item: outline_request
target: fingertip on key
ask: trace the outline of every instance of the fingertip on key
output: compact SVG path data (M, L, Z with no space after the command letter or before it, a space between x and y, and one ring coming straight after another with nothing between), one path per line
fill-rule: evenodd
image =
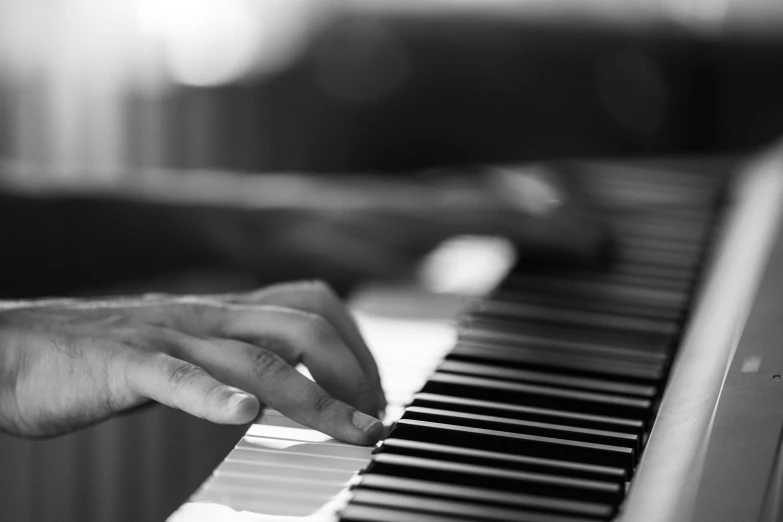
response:
M373 417L360 412L361 411L354 411L352 421L354 426L364 432L368 432L370 430L376 425L380 424L380 420Z
M370 445L370 444L374 444L381 439L384 433L384 428L382 422L378 419L355 410L352 417L352 422L355 427L362 432L363 443Z

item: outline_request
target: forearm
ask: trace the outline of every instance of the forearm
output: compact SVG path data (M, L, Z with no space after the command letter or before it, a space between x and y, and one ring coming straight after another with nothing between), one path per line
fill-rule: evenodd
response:
M0 242L0 293L7 296L24 296L60 294L87 288L94 288L129 279L134 279L191 267L209 265L215 263L215 254L199 235L197 229L187 224L204 210L197 207L182 208L170 203L147 202L103 196L45 196L20 193L0 193L0 220L3 232Z

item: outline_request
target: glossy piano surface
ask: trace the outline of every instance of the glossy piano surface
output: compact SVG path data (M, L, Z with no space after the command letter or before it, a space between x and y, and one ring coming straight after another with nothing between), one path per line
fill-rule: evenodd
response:
M395 293L398 311L389 315L361 312L362 299L358 299L358 320L379 363L390 400L389 423L400 419L375 451L339 444L270 412L259 425L255 425L200 490L169 520L276 520L283 515L318 520L498 520L553 521L608 520L623 512L628 486L633 485L683 334L688 332L694 301L723 208L719 197L730 167L697 163L678 166L586 164L579 169L614 225L617 243L615 257L608 267L520 263L488 297L478 300L453 297L445 315L431 320L415 319L416 298L405 314L405 300Z

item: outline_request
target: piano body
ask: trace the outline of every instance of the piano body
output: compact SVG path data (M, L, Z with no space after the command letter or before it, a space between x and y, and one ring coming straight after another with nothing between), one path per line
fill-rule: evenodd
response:
M490 520L564 522L599 520L646 521L774 521L781 517L783 405L780 305L783 246L779 232L783 197L783 155L776 149L746 161L582 162L573 165L611 220L617 238L614 258L607 268L542 265L522 262L503 275L503 261L492 263L492 253L453 248L454 274L436 270L448 295L380 286L359 291L351 301L361 327L378 360L390 405L386 421L392 431L374 449L341 444L268 410L197 492L169 518L169 522L306 520L401 521ZM484 296L478 286L465 290L478 265L485 286L493 265L504 277Z

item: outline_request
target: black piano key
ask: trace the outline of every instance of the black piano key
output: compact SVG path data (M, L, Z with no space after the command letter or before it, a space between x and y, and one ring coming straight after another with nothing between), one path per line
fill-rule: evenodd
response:
M624 487L615 483L565 477L536 473L515 471L471 464L466 464L398 455L380 454L374 456L367 473L386 475L475 487L484 487L501 491L516 492L595 502L619 502L624 496Z
M640 286L619 281L586 279L579 277L554 277L544 278L534 275L522 275L514 273L502 284L505 289L521 292L528 290L537 290L580 298L588 297L644 305L653 305L676 309L681 309L687 306L690 292L669 290L657 287Z
M639 279L626 281L630 286L637 286L659 288L676 292L689 291L693 288L694 278L696 270L684 268L670 267L640 263L630 261L623 263L615 263L611 268L611 273L618 277L639 278ZM656 285L650 285L650 280L655 280Z
M554 423L600 430L613 431L636 434L642 434L644 430L644 422L640 420L586 414L572 411L533 407L525 405L513 404L424 393L419 393L414 396L411 406L416 406L472 413L493 415L524 420Z
M563 349L578 349L584 351L602 352L613 351L616 357L627 357L650 360L665 360L671 356L677 337L671 335L634 333L562 323L558 324L518 318L513 319L489 316L479 310L463 321L460 331L460 338L485 340L503 338L515 343L528 346L545 344ZM490 324L494 331L489 334L484 329Z
M621 335L610 332L600 332L574 328L546 326L527 321L512 321L490 318L474 313L469 320L465 322L460 335L461 340L506 344L570 351L577 355L583 354L621 358L643 362L656 362L668 360L673 338L666 336Z
M562 338L610 345L625 348L629 345L632 350L636 345L641 349L670 346L673 335L679 333L678 322L665 320L658 324L654 324L656 320L647 318L642 322L637 318L620 316L616 319L609 319L605 313L592 310L575 310L564 307L556 307L525 302L524 298L514 304L498 302L495 306L490 300L473 310L464 318L463 323L470 321L484 321L493 329L515 333L548 337L554 340ZM559 319L555 314L556 310L562 310L563 314ZM663 328L662 324L674 324Z
M679 321L684 314L686 306L676 307L654 302L632 302L626 299L615 299L611 297L602 297L573 291L565 292L548 291L541 288L514 288L500 286L490 298L494 301L511 304L520 303L526 303L559 308L615 314L625 317L653 318L658 320ZM660 288L660 282L655 282L656 287Z
M529 278L536 276L555 278L557 273L563 274L563 280L584 280L629 286L648 288L658 288L676 292L687 292L692 288L696 271L682 268L668 267L632 262L620 262L611 259L608 264L583 266L571 268L565 270L554 263L535 266L531 263L520 263L514 272L512 277Z
M604 519L611 517L616 512L613 505L524 494L520 492L511 493L480 487L461 486L421 480L405 479L383 475L376 475L364 474L359 484L359 488L401 492L455 499L463 499L481 503L486 503L504 506L516 506L544 512L555 513L593 518Z
M684 220L664 219L660 216L654 215L635 216L629 215L623 219L612 222L612 231L619 235L683 242L699 243L704 240L711 222L691 223Z
M667 373L687 312L701 261L710 244L708 233L714 225L714 199L722 183L711 178L683 173L663 184L644 172L633 171L631 180L619 171L607 177L603 167L592 173L601 178L601 206L611 219L615 240L614 254L605 266L522 260L489 301L464 320L459 342L410 406L376 454L370 469L359 482L357 503L416 515L448 513L452 517L505 520L511 513L501 510L482 518L482 506L516 508L523 513L608 519L623 497L625 480L630 476ZM586 494L585 488L551 481L558 478L580 478L613 484L617 489L613 500ZM558 507L573 502L597 504L603 509L589 512ZM618 196L643 193L645 204L629 204ZM454 501L467 504L463 510L454 507ZM433 497L447 503L431 505Z
M678 293L687 293L693 288L695 271L678 268L657 266L627 262L623 263L614 262L611 266L602 265L570 267L566 271L555 263L539 264L522 261L517 265L508 279L518 285L525 285L529 291L532 286L544 287L543 282L548 280L563 281L589 281L593 283L608 283L614 285L648 288L655 288Z
M471 342L464 340L458 343L447 357L451 359L500 363L512 366L569 371L576 375L585 375L610 376L645 382L658 382L664 377L667 366L666 361L655 363L624 360L614 360L610 355L602 356L591 353L582 354L578 352L546 349L528 348L479 342Z
M567 310L581 311L586 310L608 314L614 314L624 317L640 317L681 323L684 316L684 309L678 310L667 307L632 304L599 299L588 296L578 299L571 296L565 296L547 292L531 291L517 292L501 289L492 296L493 303L510 304L522 303L545 306Z
M620 237L616 242L613 254L622 262L642 264L695 271L701 259L701 252L683 252L633 246L628 246L625 240L626 238Z
M635 452L630 448L575 441L477 428L456 426L415 420L400 420L395 426L391 436L408 440L420 440L449 445L457 445L470 448L570 461L605 466L618 467L629 472L634 468Z
M610 262L606 265L581 266L573 268L558 267L554 262L546 265L535 265L531 262L523 261L514 268L502 286L511 289L543 290L550 286L553 293L571 294L588 293L595 298L610 298L643 303L675 306L688 296L693 287L697 270L646 265L628 262ZM577 283L573 288L566 283Z
M592 429L532 421L513 419L502 417L419 407L408 407L402 418L408 420L415 420L454 425L480 428L571 440L626 447L633 449L637 454L640 449L640 436L633 434Z
M416 495L367 489L355 489L352 493L352 503L359 505L366 505L417 512L451 516L457 519L473 519L478 518L482 520L505 522L517 522L527 520L544 520L551 515L519 508L487 506L489 505L450 499L441 499Z
M452 516L444 516L428 513L417 513L400 509L388 508L367 505L351 504L340 513L340 520L348 522L452 522L456 519ZM593 522L588 519L576 517L542 514L533 514L529 517L516 519L520 522ZM471 520L482 521L482 517L474 518L463 517L458 520Z
M649 318L626 316L618 314L600 312L589 310L579 310L521 302L513 303L490 300L481 305L481 316L524 321L534 321L539 324L569 325L589 329L616 331L631 333L671 336L679 334L680 326L678 322Z
M425 393L429 393L520 404L555 409L569 410L598 415L625 417L640 420L646 420L651 412L652 403L649 399L629 397L619 395L572 390L548 386L517 383L499 380L444 373L436 373L425 385L421 391Z
M633 248L643 250L649 250L678 253L685 253L698 256L703 253L705 246L702 241L696 242L678 242L670 240L669 238L665 239L631 236L622 236L614 240L616 243L620 243L623 248Z
M650 398L656 397L658 391L657 387L650 385L644 385L613 380L576 377L554 373L510 368L504 366L446 360L438 368L439 372L463 374L480 377L498 378L518 382L523 382L568 388L611 393L623 395Z
M578 166L577 175L582 176L583 183L590 189L622 191L619 195L611 196L604 195L600 198L608 204L628 205L634 212L638 212L639 202L628 197L636 194L656 196L654 201L667 203L644 204L643 208L651 207L656 210L662 208L661 215L678 217L685 216L692 218L705 215L705 210L716 196L724 176L716 175L711 167L710 172L690 170L686 171L659 164L642 165L636 164L632 165L597 163L582 163ZM667 206L671 202L677 202L674 207ZM687 207L682 201L688 201Z
M514 470L615 483L623 485L630 475L622 468L594 465L562 460L542 458L524 455L514 455L497 451L482 450L420 441L413 441L390 437L385 440L378 450L378 454L393 454L487 466Z

